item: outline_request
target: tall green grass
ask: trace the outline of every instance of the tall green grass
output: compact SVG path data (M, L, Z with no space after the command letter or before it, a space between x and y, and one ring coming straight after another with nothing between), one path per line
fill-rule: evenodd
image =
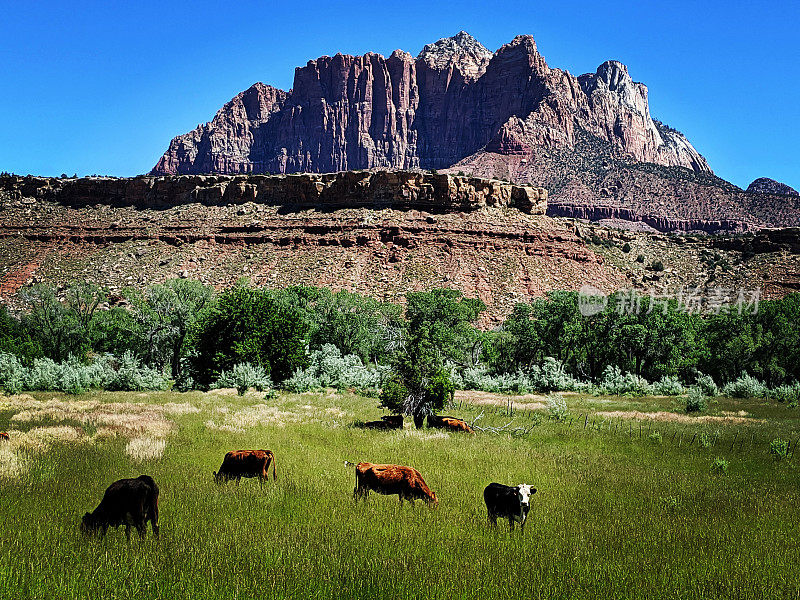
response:
M353 396L287 395L265 401L256 395L219 399L235 407L264 401L288 410L307 403L323 409L336 405L348 412L347 418L254 427L240 434L206 428L214 398L210 395L158 393L145 398L120 394L98 395L111 401L192 402L204 412L176 417L180 429L169 438L163 459L137 465L124 454L125 440L57 446L36 459L21 478L0 481L0 598L10 598L510 598L787 598L800 594L800 533L798 472L794 459L777 463L758 447L729 452L725 443L710 449L633 437L609 429L596 431L545 419L524 437L367 431L348 426L349 422L376 416L375 400ZM103 540L82 538L77 528L81 514L95 507L108 483L143 473L151 474L161 487L161 538L126 543L123 530L113 531ZM366 502L353 503L354 472L343 460L402 463L418 468L441 501L437 509L399 504L397 498L372 494ZM537 488L525 534L488 527L481 491L492 480L508 484L531 483ZM277 455L279 480L260 485L252 479L217 487L211 476L228 449L269 448ZM731 464L724 476L711 471L711 460L724 455ZM525 413L511 417L491 413L484 422L500 425L512 418L524 425ZM486 409L462 406L467 417ZM9 413L1 413L0 430L8 426ZM760 425L767 437L773 424ZM775 431L787 427L774 418Z

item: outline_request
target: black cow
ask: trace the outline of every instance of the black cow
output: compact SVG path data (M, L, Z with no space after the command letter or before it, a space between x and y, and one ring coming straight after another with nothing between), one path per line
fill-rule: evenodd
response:
M403 415L386 415L381 417L381 421L368 421L361 426L366 429L378 429L382 430L401 429L403 428Z
M524 529L525 521L530 508L530 498L537 490L530 485L522 484L513 487L497 483L491 483L484 490L484 498L488 512L488 517L492 525L497 526L497 517L508 518L510 530L514 530L514 521L519 522L522 532Z
M159 533L158 520L158 503L159 489L152 477L144 474L135 479L121 479L111 484L106 490L102 500L96 509L91 513L87 513L82 517L81 530L88 534L100 531L101 538L105 535L109 526L117 527L124 524L127 539L130 540L130 529L131 525L135 526L141 538L145 537L147 520L151 522L154 536L158 537Z

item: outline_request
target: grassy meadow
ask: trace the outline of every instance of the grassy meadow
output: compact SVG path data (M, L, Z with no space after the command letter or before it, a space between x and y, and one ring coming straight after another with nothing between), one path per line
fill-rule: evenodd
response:
M772 438L794 441L800 433L800 410L762 400L718 399L703 416L685 416L675 398L597 398L565 394L569 416L561 423L548 418L543 397L507 397L481 393L464 393L447 412L496 430L470 436L425 429L384 432L358 429L353 422L378 418L377 400L344 393L265 396L252 391L240 398L227 389L208 393L94 393L78 396L45 393L0 397L0 431L10 431L12 440L0 448L0 598L215 598L749 598L795 598L800 596L799 456L776 460L768 451ZM125 541L124 529L111 530L105 539L84 538L77 529L82 514L95 508L111 481L146 473L160 485L160 539ZM374 494L356 505L351 497L356 477L343 460L399 463L417 467L441 500L437 509ZM525 533L488 528L481 491L490 482L533 484L537 489ZM255 479L219 486L211 478L227 450L271 448L277 456L278 481L259 485ZM728 460L727 472L711 469L715 458Z

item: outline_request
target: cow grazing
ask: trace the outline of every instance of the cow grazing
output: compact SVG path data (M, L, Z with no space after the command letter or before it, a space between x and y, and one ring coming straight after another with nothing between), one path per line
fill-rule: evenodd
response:
M226 453L219 471L213 473L216 483L223 483L235 478L238 485L242 477L258 477L261 484L268 477L268 473L271 463L273 470L273 480L277 480L275 455L269 450L239 450Z
M484 498L488 512L488 517L492 525L497 526L497 517L508 518L510 530L514 530L514 522L519 522L523 532L530 506L530 498L537 490L526 484L521 484L517 486L509 486L497 483L491 483L484 490Z
M4 441L8 442L10 439L9 434L6 432L0 432L0 441Z
M154 536L158 537L159 533L158 520L158 503L159 489L152 477L144 474L135 479L122 479L113 483L107 488L99 505L94 511L83 516L81 524L81 530L88 535L99 531L101 537L105 536L107 530L110 526L117 527L124 524L127 539L130 540L130 530L131 524L135 527L141 538L145 537L147 520L151 523Z
M398 494L401 506L404 500L414 501L420 499L430 506L438 506L438 499L435 493L431 491L418 471L412 467L388 464L375 464L363 462L356 465L356 486L354 490L354 497L356 501L360 498L366 498L371 490L384 495Z
M444 429L451 431L456 431L474 434L474 431L464 420L449 416L428 415L427 419L428 427Z
M363 428L374 429L388 430L393 429L403 429L403 415L385 415L387 416L382 416L380 421L368 421L363 424Z

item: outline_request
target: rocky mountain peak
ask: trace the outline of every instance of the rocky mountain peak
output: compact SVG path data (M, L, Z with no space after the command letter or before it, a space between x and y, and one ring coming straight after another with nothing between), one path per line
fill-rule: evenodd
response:
M489 50L468 33L463 30L454 36L441 39L434 43L425 45L417 58L436 70L442 70L451 65L456 65L465 77L474 80L481 76L493 55Z
M375 168L424 169L447 168L479 152L529 163L535 151L547 152L575 147L578 133L584 131L606 145L610 153L625 159L687 168L704 173L711 171L703 158L679 132L655 124L650 116L647 87L632 80L624 64L608 60L595 71L577 78L566 71L548 66L531 35L519 35L493 54L465 31L425 46L416 59L398 49L387 58L377 54L324 56L296 69L292 91L284 92L259 83L226 104L213 121L174 139L153 174L325 172Z
M772 194L796 196L800 196L800 193L796 190L788 185L766 177L755 179L748 187L746 191L751 193Z

